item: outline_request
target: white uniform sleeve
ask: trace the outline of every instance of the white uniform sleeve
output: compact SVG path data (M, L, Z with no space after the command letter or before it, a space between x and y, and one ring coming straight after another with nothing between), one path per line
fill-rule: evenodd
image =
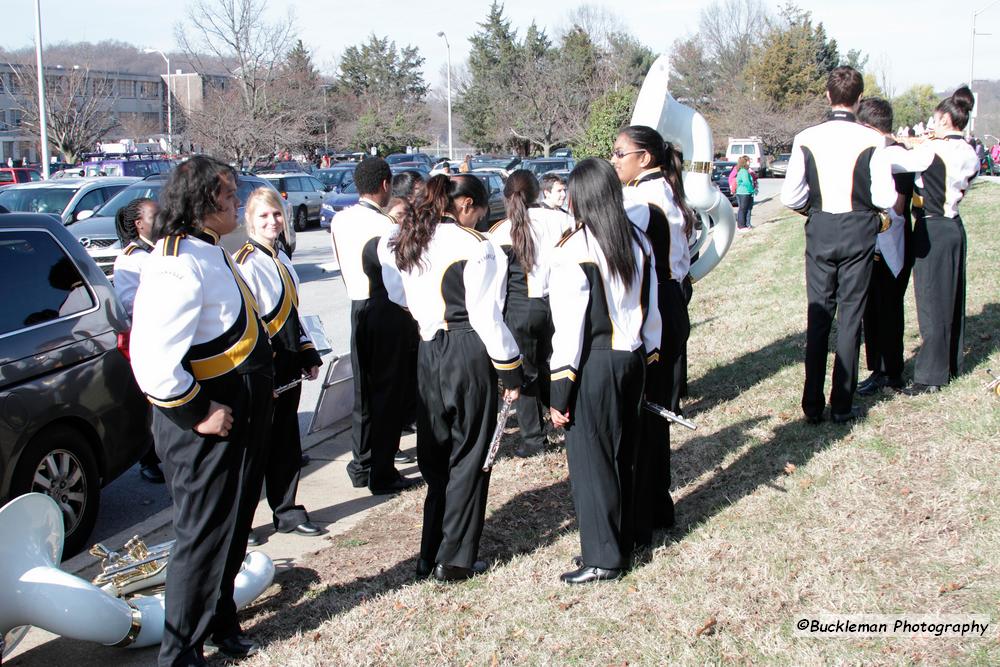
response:
M140 265L130 255L120 254L115 260L114 264L113 281L115 290L126 311L131 316L133 312L135 297L140 281Z
M389 242L396 234L383 234L377 245L377 254L381 267L382 280L390 300L403 308L407 308L405 293L402 282L402 277L397 267L394 253L389 247Z
M906 173L919 173L925 171L932 163L935 153L926 146L919 145L913 149L907 149L898 145L885 148L881 155L881 159L888 161L893 174Z
M208 412L209 400L200 390L200 386L192 375L183 367L182 363L192 344L202 308L202 291L201 278L183 257L163 256L152 256L145 262L142 280L136 295L130 344L131 364L138 384L149 400L181 428L189 429L202 420Z
M896 204L897 196L890 163L886 156L887 147L877 147L869 162L869 167L871 179L871 186L872 202L878 209L890 209Z
M504 386L508 388L520 387L523 380L522 361L518 347L504 320L499 302L500 288L498 284L506 278L506 261L500 261L492 243L485 239L477 244L477 252L467 260L463 275L466 297L466 308L471 326L480 337Z
M262 259L261 252L255 249L251 254L251 256L241 263L233 261L257 302L259 305L265 301L262 298L264 290L262 282L261 267L258 262ZM234 259L239 254L239 250L234 255ZM270 262L270 258L263 258Z
M553 249L551 260L550 301L554 331L552 339L550 405L558 411L564 413L570 409L572 390L575 383L582 353L585 323L590 294L589 281L579 264L573 260L568 251L561 247Z
M783 182L781 192L781 201L783 205L797 211L801 211L807 204L809 200L809 188L805 168L805 161L804 152L800 144L799 136L795 136L787 168L786 176Z

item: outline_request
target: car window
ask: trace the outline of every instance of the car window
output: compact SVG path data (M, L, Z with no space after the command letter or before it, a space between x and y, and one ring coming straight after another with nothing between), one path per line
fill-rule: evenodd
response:
M72 260L50 234L39 230L19 230L15 231L0 231L0 281L5 287L4 308L0 309L0 335L85 311L95 306L92 294Z
M309 177L311 178L307 179L310 185L313 190L320 191L324 190L325 186L322 182L315 178Z
M285 179L287 192L300 192L305 191L304 183L301 183L303 179L296 177L286 177Z
M0 174L0 183L7 183L14 182L15 178L13 173L8 171L2 171Z
M41 213L49 213L61 215L75 192L72 188L31 188L14 186L0 191L0 204L11 211Z
M355 182L352 182L342 188L342 193L354 194L358 192Z
M30 181L35 182L43 180L40 174L36 171L29 171L28 173Z
M503 183L501 178L497 175L491 175L489 178L489 185L491 192L499 192L503 190Z
M237 186L237 195L242 207L245 204L251 193L258 188L267 188L271 184L265 180L260 181L247 179L240 179Z
M745 154L750 155L756 155L756 146L753 144L749 144L745 146Z
M99 189L96 189L89 192L82 197L77 204L75 211L76 212L87 210L95 210L104 202Z
M120 209L132 201L139 198L149 198L157 200L162 186L162 182L141 182L126 188L121 191L101 207L97 213L102 216L114 217Z

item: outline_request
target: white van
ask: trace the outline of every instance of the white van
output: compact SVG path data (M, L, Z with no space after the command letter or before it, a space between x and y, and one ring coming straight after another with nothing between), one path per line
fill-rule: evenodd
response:
M764 157L763 145L759 137L739 138L734 138L730 137L728 141L728 145L726 153L726 160L732 162L738 161L739 157L745 155L749 157L750 167L758 176L763 177L767 176L767 163L765 155Z

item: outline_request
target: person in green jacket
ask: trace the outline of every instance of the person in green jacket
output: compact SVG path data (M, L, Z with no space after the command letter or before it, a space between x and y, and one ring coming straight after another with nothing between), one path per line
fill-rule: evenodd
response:
M736 168L736 188L735 192L738 202L737 227L743 229L753 228L750 220L754 197L757 193L756 180L749 167L749 157L744 155L739 158Z

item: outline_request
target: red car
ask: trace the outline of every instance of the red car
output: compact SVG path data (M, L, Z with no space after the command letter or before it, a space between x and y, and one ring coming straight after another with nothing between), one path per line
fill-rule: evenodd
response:
M0 167L0 187L20 183L35 181L41 181L42 177L39 171L33 169L17 167Z

